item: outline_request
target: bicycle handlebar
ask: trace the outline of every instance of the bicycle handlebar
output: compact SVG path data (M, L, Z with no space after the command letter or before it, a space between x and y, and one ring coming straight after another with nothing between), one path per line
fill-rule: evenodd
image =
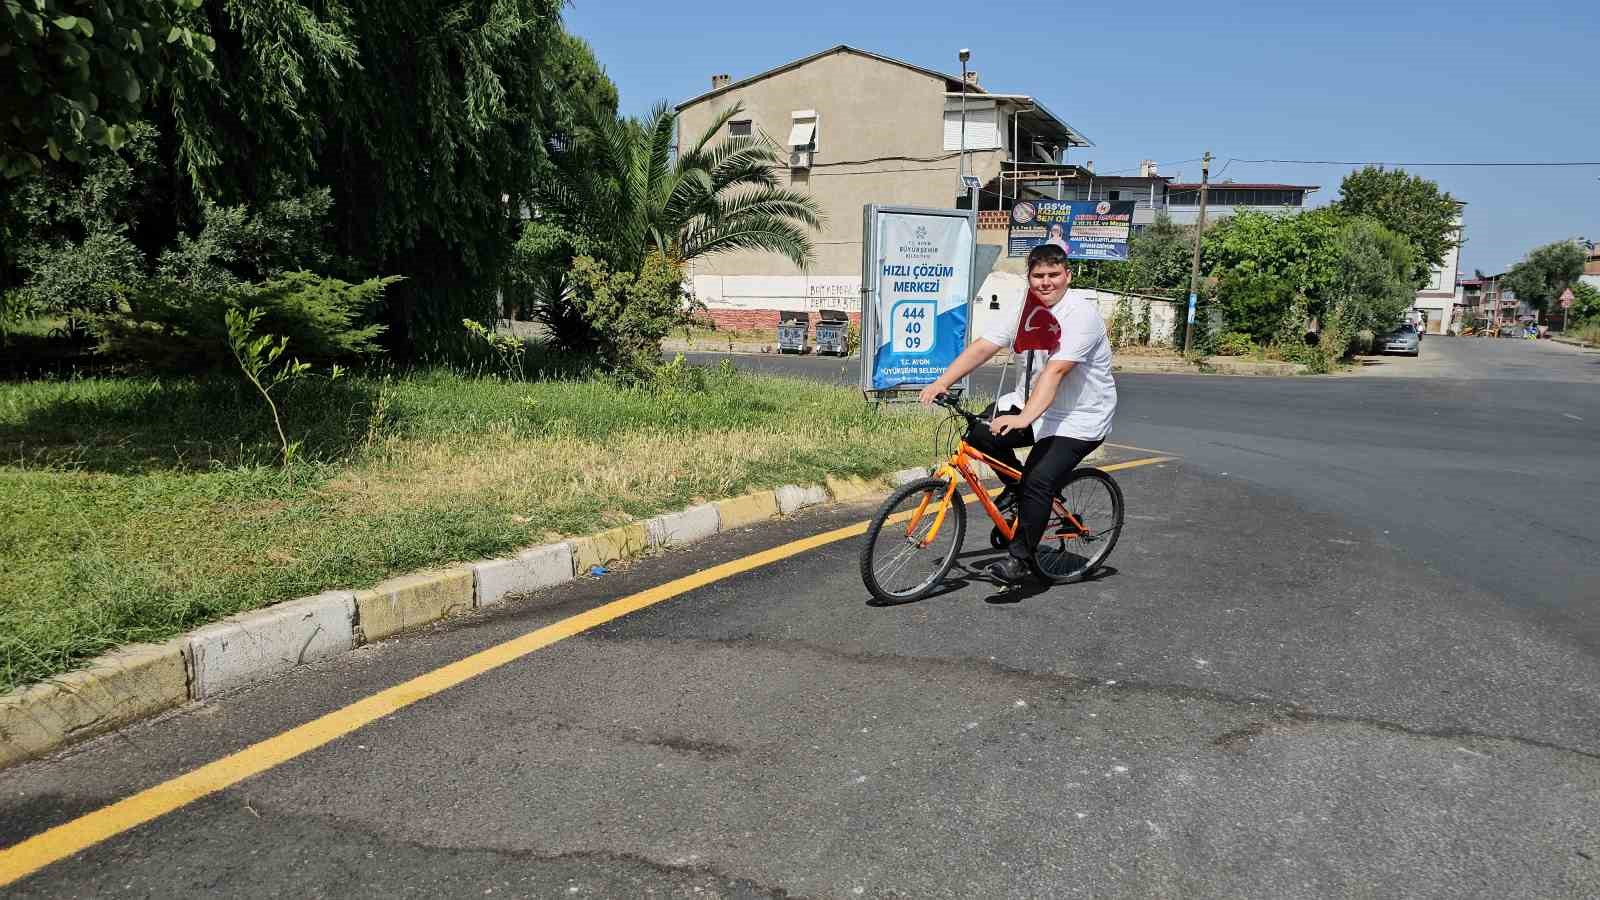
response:
M960 415L970 423L981 423L981 417L967 410L961 406L958 400L947 393L943 393L936 396L933 400L934 404L948 409Z

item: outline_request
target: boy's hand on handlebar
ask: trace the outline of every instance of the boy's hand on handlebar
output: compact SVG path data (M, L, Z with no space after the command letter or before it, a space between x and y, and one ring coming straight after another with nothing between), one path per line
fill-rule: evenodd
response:
M1020 415L1003 415L995 418L990 424L990 431L996 435L1004 435L1011 431L1023 430L1029 427L1029 423Z
M919 402L925 406L932 406L936 400L947 392L948 389L936 383L926 386L919 394Z

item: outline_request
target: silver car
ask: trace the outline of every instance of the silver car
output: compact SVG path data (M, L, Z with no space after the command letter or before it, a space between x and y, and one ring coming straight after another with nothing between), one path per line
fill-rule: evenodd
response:
M1375 343L1375 350L1380 353L1400 353L1412 356L1418 356L1420 352L1420 335L1413 326L1408 323L1400 326L1389 332L1379 335Z

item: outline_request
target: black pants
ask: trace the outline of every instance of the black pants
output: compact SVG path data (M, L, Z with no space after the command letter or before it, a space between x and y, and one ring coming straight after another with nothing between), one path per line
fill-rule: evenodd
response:
M1022 472L1016 533L1009 547L1010 556L1026 561L1032 559L1048 521L1053 500L1074 469L1101 444L1102 440L1085 440L1062 436L1050 436L1036 442L1031 428L994 436L985 426L972 430L967 436L968 443L996 460ZM1027 446L1034 446L1025 465L1018 459L1015 450ZM992 404L982 415L988 420L995 410ZM1020 410L1010 409L1002 414L1014 414Z

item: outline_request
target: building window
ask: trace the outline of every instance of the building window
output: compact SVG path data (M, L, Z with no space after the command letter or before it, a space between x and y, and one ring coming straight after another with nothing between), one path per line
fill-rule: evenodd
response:
M1120 190L1111 190L1109 192L1108 199L1111 201L1116 201L1120 200Z
M787 143L791 150L811 151L816 149L818 133L818 116L815 110L798 110L791 113L792 127Z
M729 122L729 131L731 136L736 137L747 137L752 135L752 120L735 120Z

